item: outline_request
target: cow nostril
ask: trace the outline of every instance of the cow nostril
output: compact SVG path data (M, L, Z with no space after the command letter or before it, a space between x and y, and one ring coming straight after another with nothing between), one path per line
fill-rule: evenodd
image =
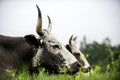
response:
M89 72L90 70L91 72L91 67L87 67L89 68L84 68L81 70L85 73Z
M80 62L77 62L77 66L80 67L81 67L81 66Z
M89 72L91 69L91 67L88 67Z
M70 66L69 70L68 70L70 74L74 74L79 71L79 69L81 66L80 62L78 61L75 62L70 65Z

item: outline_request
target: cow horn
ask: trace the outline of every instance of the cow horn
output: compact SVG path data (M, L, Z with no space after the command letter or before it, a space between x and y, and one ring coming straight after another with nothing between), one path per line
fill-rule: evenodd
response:
M77 37L78 36L74 37L74 39L72 40L76 41Z
M71 45L71 42L73 38L73 36L72 34L69 40L69 44Z
M52 28L52 24L51 20L49 16L47 16L48 18L49 24L48 25L48 29L47 27L48 32L51 32Z
M39 5L36 5L38 12L38 19L36 29L36 33L37 31L38 35L42 36L43 35L42 28L42 15L39 7L37 6Z

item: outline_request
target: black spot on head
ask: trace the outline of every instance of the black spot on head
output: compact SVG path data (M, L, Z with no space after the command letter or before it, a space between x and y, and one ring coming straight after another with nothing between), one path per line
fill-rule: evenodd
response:
M54 54L49 52L50 51L44 50L43 54L44 53L46 53L42 55L40 59L41 59L41 66L46 68L48 72L57 74L58 72L59 74L59 69L62 68L65 60L61 54L62 53L58 53Z

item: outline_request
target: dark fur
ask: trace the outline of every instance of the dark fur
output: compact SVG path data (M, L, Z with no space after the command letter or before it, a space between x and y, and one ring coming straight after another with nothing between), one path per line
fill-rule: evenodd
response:
M12 37L0 35L0 76L6 73L6 70L14 70L14 69L18 71L23 65L25 65L31 70L30 68L32 67L30 66L31 64L32 57L34 56L32 49L32 47L26 42L24 37Z

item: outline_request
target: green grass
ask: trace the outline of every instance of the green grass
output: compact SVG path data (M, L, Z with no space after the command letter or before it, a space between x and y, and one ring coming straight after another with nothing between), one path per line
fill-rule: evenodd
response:
M28 72L24 70L25 71L20 72L17 76L13 77L12 80L120 80L119 75L120 77L120 73L118 72L113 71L109 72L102 73L98 72L95 72L94 74L94 72L88 76L89 75L84 75L81 73L80 72L76 75L61 74L55 75L51 75L49 76L46 72L45 74L44 70L45 69L41 70L39 74L37 75L30 76Z

